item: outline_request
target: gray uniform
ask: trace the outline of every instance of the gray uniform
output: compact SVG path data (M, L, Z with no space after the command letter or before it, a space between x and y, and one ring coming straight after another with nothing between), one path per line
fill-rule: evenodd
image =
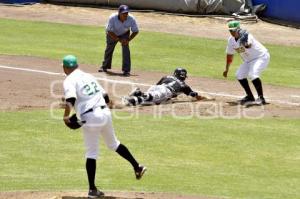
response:
M139 31L135 18L131 15L129 14L126 20L123 22L120 21L118 13L115 13L110 16L106 29L107 32L112 32L117 35L120 39L129 39L130 33L130 31L135 32L139 32ZM106 48L104 58L104 60L102 64L102 68L105 69L109 69L111 68L113 52L118 41L114 41L107 33L106 36ZM131 62L129 45L122 45L122 71L125 72L130 72L131 68Z

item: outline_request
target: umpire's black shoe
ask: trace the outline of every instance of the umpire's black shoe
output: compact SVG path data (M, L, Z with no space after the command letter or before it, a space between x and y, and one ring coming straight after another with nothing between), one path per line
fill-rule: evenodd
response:
M104 193L101 191L97 189L93 190L89 190L88 194L88 198L100 198L104 196Z
M123 72L123 76L125 77L129 77L130 76L130 72Z
M146 171L147 169L145 166L139 165L138 169L135 170L135 175L137 180L140 180Z
M99 72L107 72L107 69L102 67L100 67L98 71Z
M245 104L254 102L255 100L253 96L246 96L239 101L241 105L245 105Z

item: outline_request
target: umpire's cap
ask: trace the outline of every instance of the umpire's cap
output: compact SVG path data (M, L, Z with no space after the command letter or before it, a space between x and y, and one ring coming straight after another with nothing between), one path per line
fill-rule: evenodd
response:
M120 5L118 9L119 14L128 13L130 11L128 6L126 5Z
M76 68L78 66L77 62L77 58L73 55L68 55L64 57L63 60L63 67L70 68Z

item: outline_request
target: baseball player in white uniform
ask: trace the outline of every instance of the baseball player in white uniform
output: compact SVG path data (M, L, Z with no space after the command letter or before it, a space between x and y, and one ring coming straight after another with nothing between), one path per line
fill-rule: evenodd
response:
M66 125L70 124L70 112L74 106L77 115L84 124L82 125L84 142L86 151L86 168L89 184L88 198L97 198L102 196L105 194L96 188L95 184L96 162L99 151L99 140L101 136L109 149L117 152L121 156L130 162L134 169L136 179L141 179L147 168L138 163L129 151L126 146L120 143L115 134L112 122L111 112L107 105L109 101L109 97L105 91L93 76L78 69L77 58L71 54L63 58L63 70L67 76L63 83L64 93L66 101L66 105L63 119Z
M240 28L240 21L231 21L227 24L231 35L228 40L228 44L226 50L227 56L227 60L225 69L223 75L226 79L231 63L232 63L235 52L239 53L243 61L236 73L236 76L241 85L244 89L247 95L242 99L240 101L241 104L251 103L255 101L255 104L263 105L266 104L263 93L262 83L260 77L261 72L268 66L270 60L270 56L268 50L249 33L247 31ZM251 80L257 92L258 96L256 101L249 86L247 78Z

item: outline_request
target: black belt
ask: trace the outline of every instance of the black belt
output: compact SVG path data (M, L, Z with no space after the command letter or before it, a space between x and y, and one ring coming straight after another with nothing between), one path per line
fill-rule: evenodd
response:
M89 109L80 115L83 115L90 112L94 111L94 108L91 108ZM107 107L108 106L104 105L99 107L101 108L102 109L103 109ZM97 106L96 108L98 108Z

